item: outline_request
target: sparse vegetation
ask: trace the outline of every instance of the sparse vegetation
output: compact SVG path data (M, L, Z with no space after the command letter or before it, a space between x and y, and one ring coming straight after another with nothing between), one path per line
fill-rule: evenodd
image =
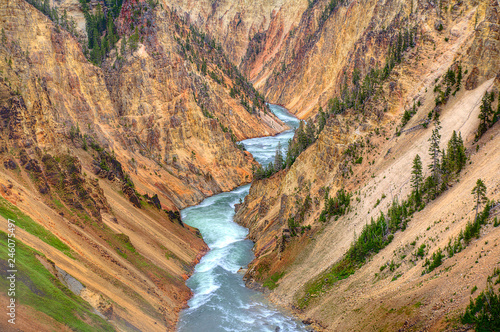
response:
M434 163L429 167L437 173L427 178L422 187L422 195L417 190L421 185L421 163L420 158L415 158L412 172L413 176L412 185L414 189L407 198L400 203L395 198L386 215L381 211L376 221L372 218L371 223L366 225L358 238L354 241L346 254L326 272L307 285L305 295L298 300L299 307L303 308L307 306L312 298L325 291L337 281L346 278L355 272L360 266L364 264L367 258L377 253L388 245L393 239L396 232L405 230L410 216L416 211L422 208L424 203L418 196L421 195L429 200L436 198L446 187L441 179L443 167L440 156L443 155L447 163L445 169L453 169L456 176L465 164L465 150L460 135L454 134L448 144L448 153L441 153L439 146L440 135L439 128L436 128L430 141L430 151ZM425 271L430 272L442 264L443 255L440 248L424 265L429 267ZM416 256L423 258L425 254L426 245L422 244L416 252ZM442 184L439 190L435 189L440 182ZM434 177L438 178L437 182L433 181ZM325 218L320 218L321 222ZM453 177L450 176L447 181Z
M44 267L37 257L43 257L42 254L27 246L18 239L16 242L17 291L19 295L17 299L21 304L29 306L51 317L56 321L75 331L114 331L115 329L105 320L94 313L94 309L86 302L66 288L61 282ZM0 254L4 257L8 256L7 234L0 231ZM4 278L0 278L0 285L4 289L8 289L8 279Z
M464 314L460 318L461 324L470 324L474 327L476 331L500 331L500 291L495 291L491 282L492 277L499 274L498 268L496 269L492 276L488 280L488 284L487 289L480 293L476 299L471 299L469 304L466 309Z
M65 254L67 256L74 259L73 252L69 247L53 234L48 230L34 221L28 216L22 212L14 205L2 197L0 197L0 215L7 219L11 219L15 221L15 225L23 229L29 233L39 238L46 243Z
M57 31L61 27L67 31L74 36L77 36L76 27L76 23L73 18L69 18L66 10L63 11L62 15L56 7L50 7L50 0L28 0L26 1L32 5L44 14L55 23Z
M326 191L325 196L325 201L324 208L320 214L319 221L326 222L330 218L334 216L340 216L345 214L350 206L350 202L352 195L342 188L337 191L337 192L335 197L329 197L329 190Z
M278 285L278 281L284 276L285 272L277 272L269 277L265 282L264 280L263 286L271 290L275 289Z
M468 222L464 230L461 230L458 236L454 240L450 239L448 244L445 249L447 250L449 258L455 254L461 252L470 242L474 237L478 238L480 234L481 227L486 224L487 220L489 217L491 208L493 204L492 202L488 202L482 212L475 218L473 222Z

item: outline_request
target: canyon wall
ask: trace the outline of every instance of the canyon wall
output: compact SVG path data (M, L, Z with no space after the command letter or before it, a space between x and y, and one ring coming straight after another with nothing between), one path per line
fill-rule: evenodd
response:
M87 329L137 331L174 330L179 312L191 294L184 282L207 248L196 230L183 224L178 211L207 197L250 182L256 162L237 142L243 139L279 133L287 127L269 111L266 101L284 105L296 115L321 129L291 166L253 184L245 201L237 207L236 221L249 228L256 256L245 275L248 285L266 283L272 300L289 308L318 330L414 329L451 330L468 303L472 286L485 290L488 277L497 266L499 229L489 223L462 251L443 259L443 264L430 273L424 259L431 260L474 219L474 200L470 193L479 177L485 182L489 199L499 200L499 147L498 122L478 140L479 114L485 91L498 93L499 10L497 1L325 1L123 1L110 28L98 38L103 54L91 49L83 7L75 0L49 2L75 20L77 30L69 32L23 0L0 1L0 157L3 168L0 174L2 241L10 218L19 220L19 251L36 260L20 268L24 295L37 299L20 305L21 330L75 329L81 320ZM365 227L411 195L412 159L420 154L426 176L430 174L429 141L440 119L442 150L455 131L460 132L467 150L465 167L442 188L442 193L413 214L385 245L341 276L331 277ZM353 195L344 214L325 216L325 205L341 188ZM50 309L54 303L67 303L80 316L64 321L59 311ZM89 2L91 13L111 10L107 3ZM116 34L115 46L105 48L111 30ZM61 299L46 295L52 291L63 292ZM493 205L489 221L498 214L498 205ZM39 317L37 325L27 325L33 315Z
M472 288L487 289L487 279L498 266L499 229L491 225L499 212L498 203L493 203L488 224L482 228L478 236L460 252L449 257L446 250L475 218L475 202L471 192L480 177L486 185L489 199L497 202L500 197L498 157L499 129L498 122L478 140L476 135L480 122L479 115L485 91L498 93L498 55L499 37L496 31L499 20L497 2L442 2L441 8L415 1L412 14L402 21L417 25L416 44L405 51L402 59L365 102L336 114L330 114L323 129L314 143L301 153L291 167L252 184L249 195L237 209L236 221L250 229L249 237L254 240L256 259L250 265L245 277L248 285L265 284L272 300L291 309L308 324L325 331L381 329L394 330L453 330L460 327L459 317L469 303ZM435 200L430 200L421 211L414 212L401 231L397 231L383 248L371 253L364 262L342 270L349 258L350 250L367 225L377 220L382 212L389 221L391 207L409 199L412 189L412 162L417 154L421 157L425 176L430 174L429 140L436 125L432 119L437 117L440 122L441 148L445 149L454 131L461 134L466 148L467 162L460 174ZM345 55L347 74L357 68L366 73L364 66L373 59L383 59L398 33L397 29L385 31L383 27L398 26L401 16L393 12L410 14L409 8L397 6L392 2L377 3L354 11L346 10L353 15L362 15L363 19L348 21L336 29L352 24L361 29L350 29L362 37L356 56L348 38L342 39ZM340 188L353 195L345 215L326 215L326 197L333 197ZM460 68L464 76L456 92L441 100L447 74ZM331 62L317 59L313 64L320 69L310 70L310 75L324 75ZM425 259L432 262L439 251L445 253L442 265L430 272ZM332 80L330 97L341 96L344 82ZM308 105L302 104L296 108L299 115L308 113ZM289 89L293 81L287 85L276 84L270 89ZM341 40L342 32L338 30L330 39ZM402 124L404 112L415 112ZM350 1L348 9L361 4ZM373 17L378 24L368 24ZM381 41L369 43L370 37ZM418 248L424 248L421 259Z
M137 43L120 50L118 46L107 53L99 67L86 58L86 40L82 42L33 6L22 0L5 0L0 3L1 54L0 69L1 138L0 147L3 168L0 172L2 231L7 232L7 219L20 220L17 235L20 255L29 252L35 263L20 267L20 277L29 288L18 297L33 300L20 303L18 328L28 331L77 328L78 322L91 329L137 331L174 330L178 315L190 296L190 291L184 283L207 248L196 229L183 225L178 209L198 203L206 197L251 182L254 158L236 143L241 139L275 134L285 129L285 125L270 112L262 98L210 40L193 31L187 23L167 8L134 1L124 3L116 21L122 41L137 32ZM52 3L61 10L71 8L68 14L78 19L78 3L69 1ZM55 301L43 282L51 279L63 297ZM66 288L74 284L82 284L75 291L76 297ZM66 285L63 277L68 275L78 281ZM30 315L39 316L40 324L33 324ZM140 33L130 28L131 23L141 28ZM11 328L2 320L2 330ZM71 305L78 307L79 313L72 311ZM59 304L65 308L52 309Z
M282 43L286 34L298 24L300 17L309 4L306 0L294 1L273 0L269 1L231 1L227 0L207 1L188 1L166 0L167 4L188 20L213 36L219 41L232 62L239 66L242 62L252 40L272 29L278 30L272 48L276 51L282 47Z

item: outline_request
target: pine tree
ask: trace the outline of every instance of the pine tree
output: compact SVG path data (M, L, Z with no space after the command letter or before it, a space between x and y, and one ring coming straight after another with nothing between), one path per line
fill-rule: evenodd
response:
M434 128L431 136L429 139L430 144L429 149L429 153L431 157L431 164L428 166L431 171L435 186L434 197L438 191L437 189L439 184L441 172L440 165L440 157L441 151L439 146L441 137L439 131L441 128L439 122L436 122L435 130Z
M139 40L139 36L137 27L136 26L134 34L131 35L129 39L130 48L133 52L134 51L137 49Z
M415 190L415 194L417 205L420 203L421 197L421 192L420 194L422 183L423 178L422 169L422 162L420 156L417 154L413 161L412 176L411 180L412 186Z
M448 142L446 157L446 165L445 170L449 173L459 173L465 165L466 160L465 149L460 132L458 136L455 130L451 138Z
M282 169L284 165L283 164L283 157L281 149L281 144L279 141L278 144L275 156L274 163L274 167L276 171L278 171Z
M121 48L120 52L122 56L124 56L126 51L126 36L123 36L122 40L121 41Z
M482 103L480 107L480 112L478 116L480 120L480 123L476 137L476 141L485 133L491 124L492 120L491 118L493 114L492 104L494 100L494 92L489 93L485 91L485 95L483 96Z
M440 171L442 176L442 180L443 188L449 182L450 178L452 172L453 162L450 158L450 156L446 153L445 149L442 149L441 154L441 164Z
M109 35L107 35L103 38L102 45L101 50L102 50L101 54L104 55L109 51L110 47L109 39Z
M457 145L458 145L457 152L457 159L459 163L459 167L458 171L462 171L460 170L465 166L467 157L466 156L466 151L461 134L461 132L459 132L458 142Z
M486 195L487 189L485 185L481 179L478 179L475 186L470 194L474 195L474 200L476 204L476 212L475 221L477 218L478 214L478 210L481 203L486 203L487 199Z
M313 122L311 121L309 121L306 126L306 130L307 142L306 147L312 144L315 140L315 127Z
M299 149L298 153L302 152L308 145L308 141L305 128L305 124L304 121L301 121L299 126L297 130L296 131L298 145Z

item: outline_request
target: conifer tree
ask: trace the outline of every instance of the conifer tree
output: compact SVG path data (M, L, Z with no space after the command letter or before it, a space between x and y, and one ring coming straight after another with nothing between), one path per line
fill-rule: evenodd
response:
M411 181L413 189L414 187L417 206L420 202L421 198L421 192L420 194L422 183L423 178L422 169L422 162L420 157L417 153L413 161L412 176Z
M315 140L315 127L312 121L309 121L306 126L306 130L307 142L306 147L312 144Z
M430 144L429 149L429 153L431 157L431 164L428 166L431 171L435 186L434 190L434 197L438 191L437 189L439 184L441 172L440 165L440 157L441 151L439 146L441 137L439 131L441 128L438 120L436 123L435 129L433 129L431 137L429 139Z
M137 27L136 26L134 34L131 35L129 39L130 48L133 52L134 51L137 49L139 40L139 36Z
M480 107L480 112L478 116L480 120L480 124L476 136L477 141L487 130L491 124L492 119L490 120L493 114L492 104L494 100L494 92L489 93L485 91L485 95L483 96L482 103Z
M306 134L305 125L304 121L301 121L299 126L297 130L296 131L297 135L297 139L299 148L298 154L304 150L308 145L308 139Z
M486 195L487 189L485 185L481 179L478 179L475 186L470 194L474 195L474 200L476 204L476 212L475 221L477 218L478 214L478 210L481 203L486 203L487 199Z
M275 156L274 163L274 167L277 172L283 168L283 157L281 149L281 144L279 141L278 144Z
M455 130L451 138L448 142L446 157L446 171L450 173L459 173L465 165L466 160L465 149L460 132L458 136Z

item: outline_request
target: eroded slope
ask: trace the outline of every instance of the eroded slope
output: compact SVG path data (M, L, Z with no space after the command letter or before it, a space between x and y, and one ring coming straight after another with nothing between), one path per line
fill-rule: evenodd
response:
M458 322L457 318L468 304L472 288L485 289L487 278L498 265L499 228L493 226L492 221L498 213L498 206L494 205L487 225L482 228L479 239L471 242L459 253L449 257L446 250L450 239L455 240L475 215L475 204L471 192L480 177L488 187L488 197L497 202L499 198L498 124L487 131L479 141L475 142L481 103L486 90L498 93L497 67L489 64L497 62L498 35L492 32L498 25L498 5L494 2L472 3L464 2L458 7L448 6L448 11L439 13L433 7L419 8L418 14L409 21L419 21L415 47L405 52L403 60L378 87L376 92L360 107L351 108L339 115L331 114L315 143L301 154L290 168L253 184L248 197L238 209L237 217L240 223L250 228L250 236L256 243L255 251L257 258L246 273L249 282L257 280L274 289L270 295L275 302L290 307L320 330L360 330L375 329L433 330L452 329ZM448 183L436 200L429 199L422 211L414 213L406 222L404 231L398 230L384 246L367 257L364 264L356 265L354 270L344 270L335 263L344 262L343 257L371 219L377 220L383 211L389 221L392 216L387 214L395 199L400 204L411 192L412 161L418 153L422 158L425 176L430 174L429 140L436 125L431 121L437 114L440 121L441 148L445 148L454 131L460 132L467 149L468 162L457 178ZM347 214L322 218L320 213L325 207L325 192L332 198L340 187L353 194ZM460 88L443 99L447 71L458 73L460 65L463 76ZM430 272L425 260L434 261L433 256L439 249L446 253L442 264ZM416 112L402 128L400 120L406 110L410 114L414 104ZM368 54L372 52L369 45L362 44ZM420 257L418 250L422 245L425 249Z

